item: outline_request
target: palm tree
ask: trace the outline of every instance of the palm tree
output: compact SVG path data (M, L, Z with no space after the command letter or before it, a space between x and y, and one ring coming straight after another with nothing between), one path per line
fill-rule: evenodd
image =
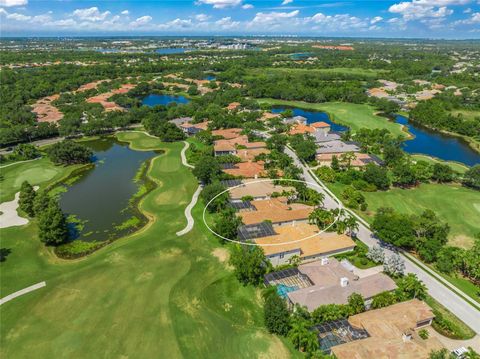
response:
M293 322L290 330L288 334L289 339L291 340L296 349L300 350L303 346L304 341L307 336L309 335L308 333L308 329L306 325L306 322L302 320L298 320Z
M427 289L424 283L420 280L419 280L415 274L409 273L401 279L398 285L398 290L403 293L406 297L406 299L416 298L421 299L425 298L426 292L427 294Z
M310 200L313 204L314 202L314 208L317 208L323 205L323 202L325 198L325 195L322 193L315 191L312 190L310 194Z
M349 236L352 236L354 231L358 231L359 230L359 226L358 222L356 218L352 216L350 216L344 220L344 222L348 231Z
M309 223L311 224L315 224L320 228L318 229L323 229L325 228L332 223L334 219L331 212L321 209L317 208L312 211L309 216Z

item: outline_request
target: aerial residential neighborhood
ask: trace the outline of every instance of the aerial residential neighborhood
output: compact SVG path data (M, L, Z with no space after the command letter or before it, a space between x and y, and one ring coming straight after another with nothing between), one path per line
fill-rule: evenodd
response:
M259 0L110 1L0 0L0 358L117 358L408 359L480 359L480 18L480 3L476 0L379 0L375 1Z

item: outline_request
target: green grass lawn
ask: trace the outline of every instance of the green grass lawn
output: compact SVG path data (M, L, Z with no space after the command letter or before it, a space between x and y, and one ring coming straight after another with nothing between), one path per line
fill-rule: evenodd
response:
M16 192L20 190L21 185L24 181L28 181L31 185L43 187L47 184L61 179L69 174L74 170L82 166L81 165L71 166L56 166L46 157L41 158L41 159L29 162L19 163L0 170L4 178L0 183L0 203L13 199Z
M299 101L288 101L272 99L259 99L259 103L267 103L273 105L279 105L296 107L309 110L323 111L328 113L332 121L348 126L354 131L364 128L375 129L387 129L395 136L407 136L407 133L403 130L403 126L395 123L383 117L376 115L373 107L366 104L357 104L341 102L314 103L310 103Z
M433 210L439 217L442 221L446 221L450 226L449 243L465 248L469 248L473 244L474 236L479 230L478 220L480 217L480 192L457 185L435 184L422 184L418 187L413 189L399 189L397 188L386 191L368 192L362 192L364 195L368 204L368 209L366 213L358 212L364 218L371 223L376 210L381 207L391 207L400 212L405 213L418 214L427 209ZM337 195L341 194L343 186L337 183L328 185Z
M0 357L22 358L54 358L100 357L109 358L216 358L301 357L288 342L268 334L263 328L260 293L251 287L242 287L225 264L228 253L201 223L202 204L197 205L193 212L196 223L193 230L183 237L176 237L175 232L183 228L186 222L183 212L198 184L189 170L180 163L180 153L183 143L165 144L139 133L130 132L118 134L120 140L132 142L132 147L139 150L161 149L166 152L153 159L148 173L159 185L140 202L140 208L152 219L149 224L134 235L121 239L81 260L65 261L57 259L38 241L35 222L25 226L0 230L1 247L10 249L11 253L1 265L1 297L42 280L48 282L46 287L18 298L0 307L0 315L2 319Z
M469 167L463 164L456 162L449 161L445 161L425 155L417 154L411 155L411 157L417 161L424 161L433 164L437 163L446 164L452 168L455 171L462 174L466 172L469 168Z

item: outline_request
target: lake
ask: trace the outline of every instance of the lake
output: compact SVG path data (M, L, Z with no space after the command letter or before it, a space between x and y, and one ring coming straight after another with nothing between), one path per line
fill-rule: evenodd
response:
M94 151L95 161L95 167L85 173L60 196L60 206L67 215L75 215L78 220L86 221L83 228L80 232L78 238L89 241L98 240L105 240L112 237L118 237L129 232L132 228L124 230L114 228L139 212L129 205L129 201L137 191L141 183L137 183L133 181L137 172L145 161L159 154L153 151L135 151L130 149L126 143L122 143L110 138L104 138L100 140L81 142Z
M294 116L301 116L307 118L307 124L311 124L316 122L320 122L322 121L327 123L331 125L331 130L339 132L348 130L348 127L338 124L330 120L329 116L326 112L304 110L299 108L293 108L282 106L273 106L271 113L280 113L288 109L292 110Z
M190 51L193 49L187 48L160 48L155 51L155 52L162 55L174 54L178 54L185 53L186 51Z
M178 95L160 94L162 95L155 94L151 94L149 95L143 99L142 104L145 105L153 107L153 106L158 105L167 105L170 103L174 102L180 104L186 104L190 102L190 100L183 96Z
M480 154L475 151L462 139L458 137L446 135L439 132L422 127L409 122L405 116L397 115L394 121L407 127L410 133L414 134L415 138L403 142L403 148L406 152L414 154L426 154L447 161L456 161L471 166L480 163Z
M216 76L212 75L208 75L204 77L203 80L206 80L211 81L216 80Z

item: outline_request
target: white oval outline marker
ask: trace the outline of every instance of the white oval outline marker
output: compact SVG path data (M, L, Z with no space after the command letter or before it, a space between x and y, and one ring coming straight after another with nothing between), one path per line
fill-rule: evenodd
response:
M232 187L226 189L218 194L210 200L204 208L202 218L205 225L209 231L218 237L227 241L243 245L247 245L264 247L271 246L277 246L287 244L292 244L300 242L322 234L335 224L340 218L342 207L343 209L341 202L334 201L339 205L338 208L340 209L339 213L333 222L328 226L319 232L312 235L295 241L276 243L264 244L260 244L249 242L244 242L227 238L221 235L216 232L208 225L205 217L206 211L211 202L224 193L228 192L232 189L241 187L242 186L247 186L251 184L258 183L276 181L284 181L304 183L308 185L312 185L321 189L324 189L316 183L304 181L305 180L283 179L265 179L263 180L253 181L246 184L243 183L239 185Z

